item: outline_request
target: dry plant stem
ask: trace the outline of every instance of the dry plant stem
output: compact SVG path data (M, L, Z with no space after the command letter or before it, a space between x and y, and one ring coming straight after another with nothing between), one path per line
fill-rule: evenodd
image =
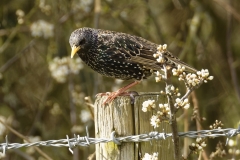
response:
M87 97L87 99L85 99L85 104L86 104L89 111L91 115L91 117L94 121L94 110L93 112L94 105L90 97Z
M175 108L173 102L172 96L168 95L167 96L168 102L170 109L170 124L172 131L172 137L174 145L174 156L175 160L180 160L179 142L179 138L178 133L177 124L175 112Z
M0 119L0 123L1 123L11 132L20 138L25 140L29 143L30 143L29 139L20 133L16 131L16 130L9 126ZM50 157L39 148L35 146L34 145L34 149L41 155L48 160L52 160L52 158Z
M101 11L101 0L95 0L94 13L94 27L97 28L98 28L99 24L100 15Z
M96 159L96 152L95 152L91 154L90 154L87 159L90 160L94 160L95 157Z
M172 1L174 5L177 9L183 9L183 8L180 1L178 0L172 0Z
M200 151L199 155L198 160L201 160L202 151Z
M197 115L196 120L197 131L198 131L202 130L202 127L200 122L201 122L200 114L199 109L198 100L196 95L194 91L191 93L191 96L193 104L194 110L197 111ZM205 151L200 152L203 154L201 154L204 160L207 160L208 158L208 157Z
M12 64L14 64L24 53L28 53L26 51L31 48L31 47L35 45L35 39L34 39L30 41L28 45L24 48L17 54L14 56L9 60L0 68L0 72L2 73L6 71L8 68L12 66Z
M233 58L231 46L231 42L232 36L231 37L232 27L232 16L231 12L228 12L227 15L227 32L226 39L227 57L230 70L232 82L237 96L239 103L240 101L240 91L238 81L239 83L237 76L235 68L233 66ZM231 2L230 0L228 5L231 7Z
M159 25L156 17L153 13L148 3L148 0L144 0L147 10L147 13L148 15L152 20L155 26L156 31L158 35L157 37L159 37L159 41L165 41L163 35L162 34L163 32L161 30L161 26Z
M75 106L73 101L72 92L74 89L74 84L71 73L69 76L68 82L69 98L70 113L71 125L73 126L77 124L76 108L76 106ZM79 152L78 148L74 148L73 160L78 160L79 158Z
M95 0L94 3L94 28L99 28L99 24L101 12L101 0ZM102 77L98 74L95 74L94 79L94 88L93 95L96 95L99 91L99 87L97 86L101 86L102 81Z
M9 35L7 39L0 47L0 55L3 53L10 44L11 42L19 32L19 30L21 27L21 26L19 23L12 31L10 35ZM35 12L37 10L38 10L37 2L36 4L25 17L24 19L28 20Z
M175 112L176 114L176 109L174 105L172 96L168 94L167 95L168 103L170 110L170 124L172 131L172 137L174 148L174 159L176 160L180 160L181 156L180 157L179 142L178 130L176 118ZM166 67L164 66L165 75L166 79L165 84L166 82L166 93L168 92L167 89L170 84L171 86L170 80L171 79L167 76L171 74L168 74L168 71Z
M227 3L227 1L215 0L214 1L216 2L221 6L228 12L231 13L236 20L240 21L240 15L237 10L233 8L230 4Z
M191 93L193 90L194 89L188 89L186 93L181 99L182 100L186 99Z
M194 91L191 93L192 102L193 102L194 111L197 111L197 115L196 120L197 131L199 131L203 128L202 127L200 123L200 116L199 111L198 100Z
M189 131L189 127L188 116L189 118L188 114L188 110L184 110L184 114L183 118L184 124L184 132L188 132ZM184 138L184 142L183 153L183 157L186 158L187 158L188 154L189 147L189 143L190 143L188 138Z

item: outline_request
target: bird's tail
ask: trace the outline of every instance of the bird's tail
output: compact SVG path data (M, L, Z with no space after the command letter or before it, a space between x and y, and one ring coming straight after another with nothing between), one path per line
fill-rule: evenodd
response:
M178 68L178 65L182 66L180 67L185 67L185 71L188 72L192 73L196 73L197 71L196 69L182 61L178 58L174 56L168 51L167 51L162 54L167 62L167 64L171 66L173 68Z

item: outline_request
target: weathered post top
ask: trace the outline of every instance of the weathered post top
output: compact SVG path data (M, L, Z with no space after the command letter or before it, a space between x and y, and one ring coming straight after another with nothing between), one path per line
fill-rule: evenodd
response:
M170 128L168 123L162 123L159 128L155 129L150 125L150 119L153 114L152 112L142 112L142 103L147 100L151 99L156 101L156 104L162 103L166 103L167 99L163 96L155 93L142 93L134 98L134 104L131 104L131 100L129 96L120 96L116 98L113 102L104 106L103 103L107 96L97 97L94 107L95 127L95 138L110 138L111 133L115 131L117 137L121 137L149 133L153 131L164 132L171 132ZM106 143L102 143L96 144L96 160L138 160L142 159L145 153L153 154L154 152L158 152L158 160L169 160L173 159L173 147L171 138L164 140L156 140L149 142L123 143L122 142L120 146L112 142Z

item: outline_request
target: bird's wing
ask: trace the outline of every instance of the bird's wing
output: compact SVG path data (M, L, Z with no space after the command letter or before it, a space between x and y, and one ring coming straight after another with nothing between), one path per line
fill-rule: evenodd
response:
M132 36L129 38L121 38L121 40L117 39L115 40L120 44L118 45L125 44L125 47L120 47L123 49L121 50L126 50L131 56L130 60L131 62L135 62L143 64L146 68L149 68L154 70L158 70L163 68L163 66L162 64L157 62L153 55L154 54L158 51L157 50L158 45L144 39L140 37ZM197 72L197 70L189 65L185 63L175 56L170 52L166 50L162 54L166 65L171 68L177 68L178 65L184 66L186 71L189 72Z
M188 72L192 72L190 73L194 72L193 73L197 72L197 70L189 65L182 61L178 58L172 55L173 54L168 51L166 51L162 53L163 55L163 57L165 57L166 64L167 64L172 68L177 68L178 66L179 65L183 67L185 67L185 71Z
M122 35L118 35L118 36L114 38L114 46L116 50L115 53L112 58L118 58L119 55L123 55L125 59L123 59L127 62L132 63L137 63L142 65L146 68L155 70L159 70L163 68L162 67L156 60L157 59L153 57L153 54L155 54L157 50L157 45L154 44L146 40L142 39L142 41L139 41L140 38L136 39L135 36L131 36L123 34ZM109 50L112 50L114 48L109 48Z
M123 60L130 63L137 63L142 65L146 68L154 70L159 70L163 68L163 66L161 63L157 62L156 58L152 56L157 52L157 49L158 45L144 39L140 37L132 36L127 34L121 33L123 34L119 34L116 36L112 36L111 34L111 39L112 45L105 51L110 53L112 60L113 59L121 61ZM181 61L181 60L174 56L168 51L167 51L163 53L163 56L165 60L167 65L172 68L176 68L178 64L179 65L184 66L188 72L196 72L196 69ZM110 35L106 35L104 36L108 36Z

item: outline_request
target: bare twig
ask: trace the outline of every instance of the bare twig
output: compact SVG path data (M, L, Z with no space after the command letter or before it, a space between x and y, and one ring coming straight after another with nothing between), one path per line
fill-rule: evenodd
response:
M182 6L180 1L178 0L172 0L172 1L174 5L177 9L183 9L183 6Z
M219 0L214 0L214 1L224 8L230 15L231 13L233 17L239 21L240 21L240 14L229 4L225 1Z
M94 13L94 27L97 28L99 27L99 22L101 10L101 0L95 0Z
M95 0L94 7L94 28L99 28L99 24L101 11L101 0ZM100 85L102 81L102 76L98 75L100 74L95 74L94 77L95 81L94 79L94 88L93 95L95 95L99 92L98 90Z
M184 132L188 132L189 130L189 124L188 119L189 115L188 114L188 110L184 110L183 118L184 126ZM186 159L188 157L189 143L189 139L188 138L184 138L184 142L183 146L184 144L183 149L183 157Z
M72 74L69 74L68 80L68 84L69 98L70 115L71 123L72 126L76 125L77 121L76 111L76 107L73 101L72 92L74 89L74 85L72 77ZM79 152L77 148L74 148L73 160L78 160L79 158Z
M201 123L201 119L199 109L198 100L196 96L195 92L194 90L191 94L191 96L194 108L194 112L196 112L196 121L197 131L200 131L202 128L200 121ZM207 160L208 158L206 152L202 151L201 154L204 160Z
M168 103L170 110L170 124L172 131L172 138L174 146L174 156L175 160L180 160L180 155L179 144L180 146L179 142L179 139L177 123L176 118L176 109L174 105L172 96L169 94L167 94ZM165 79L166 87L166 93L168 93L167 89L170 84L170 78L168 78L169 73L168 75L169 69L168 71L165 65L164 66L165 75L166 81Z
M12 31L10 35L9 35L7 39L3 44L3 45L0 46L0 54L2 54L5 50L10 44L10 43L14 38L17 34L21 28L21 26L19 23ZM37 9L39 7L33 7L30 11L25 17L25 19L26 19L30 18Z
M85 102L85 103L87 106L91 115L91 118L94 119L94 113L93 109L94 105L90 97L86 97L84 98Z
M28 45L24 48L17 54L14 56L3 65L0 69L0 73L3 73L4 72L14 63L25 53L26 53L27 50L32 47L35 43L35 39L34 39L30 41Z
M191 95L192 100L193 104L194 110L196 113L196 126L198 131L202 129L202 127L200 123L201 120L199 111L199 107L197 98L195 92L193 91Z
M148 0L144 0L145 4L146 4L147 12L149 16L152 20L158 35L157 37L160 39L158 40L164 42L164 40L165 42L164 37L162 33L161 28L157 20L157 19L151 10L151 9L148 3Z
M11 132L20 138L23 139L29 143L30 143L29 139L14 129L5 123L0 119L0 123L1 123ZM52 160L52 158L50 157L39 148L35 146L34 145L34 149L41 155L48 160Z
M239 103L240 101L240 91L238 81L239 83L237 76L235 68L233 66L233 58L231 46L231 39L232 23L232 16L233 12L230 12L228 9L227 20L227 29L226 42L227 40L226 45L227 51L226 55L227 53L228 62L230 70L232 82L237 96ZM231 0L230 0L228 5L231 9Z

